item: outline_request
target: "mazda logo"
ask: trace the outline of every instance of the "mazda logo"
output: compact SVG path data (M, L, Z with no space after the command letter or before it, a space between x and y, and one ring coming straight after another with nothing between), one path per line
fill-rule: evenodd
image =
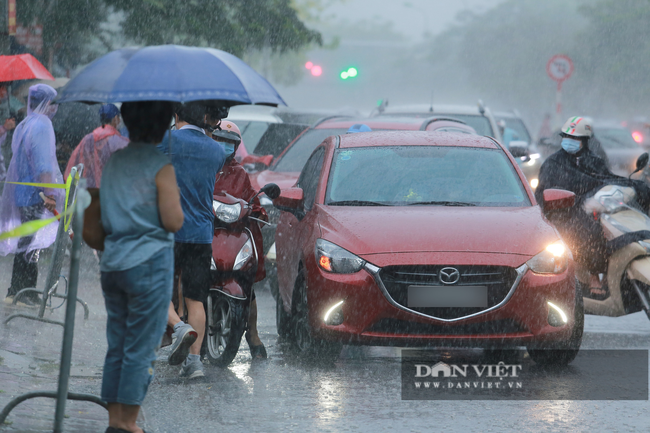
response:
M459 271L455 268L450 267L446 267L441 269L438 276L439 280L442 284L449 285L457 283L460 279L460 275Z

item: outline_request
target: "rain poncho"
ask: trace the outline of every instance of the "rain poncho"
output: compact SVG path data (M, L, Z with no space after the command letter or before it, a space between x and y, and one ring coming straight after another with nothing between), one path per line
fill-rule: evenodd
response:
M87 180L87 188L99 188L101 178L102 170L109 158L114 152L125 147L130 141L121 135L118 130L109 124L96 128L92 133L85 136L73 152L67 165L65 173L66 179L73 167L80 163L84 164L84 176Z
M55 152L55 136L51 120L55 114L57 106L52 103L57 93L52 87L42 84L31 86L29 91L27 116L15 129L12 141L12 150L13 154L7 173L7 182L64 183L58 165ZM0 233L13 229L21 224L19 208L42 203L39 193L43 192L48 196L53 196L56 200L58 209L62 212L65 190L33 187L23 185L5 184L0 205ZM0 242L0 256L14 253L25 252L49 247L55 239L59 223L53 223L38 231L27 245L18 246L18 238L12 238ZM50 218L54 216L49 211L45 210L41 218Z
M642 182L621 177L610 172L603 160L594 154L590 148L586 147L574 154L561 150L550 156L542 165L539 176L539 184L535 192L536 200L543 206L543 191L552 188L568 190L576 194L575 205L569 209L556 211L549 218L556 227L571 250L576 261L586 267L593 273L605 273L607 264L606 243L600 223L584 211L582 207L585 199L607 184L633 187L636 192L637 201L646 213L650 207L650 188Z

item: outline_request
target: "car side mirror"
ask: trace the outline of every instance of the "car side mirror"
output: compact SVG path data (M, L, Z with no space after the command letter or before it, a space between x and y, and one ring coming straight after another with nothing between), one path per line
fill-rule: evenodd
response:
M543 209L546 211L565 209L572 207L575 203L575 194L569 191L560 189L547 189L543 191L543 196L544 204Z
M269 199L273 200L279 197L281 193L281 190L278 185L273 183L270 183L261 188L260 192L264 193Z
M509 149L512 156L516 158L525 157L529 155L529 150L527 141L511 141L509 144Z
M274 206L280 210L294 214L300 221L305 216L304 209L304 193L301 187L294 187L283 190L279 196L273 200Z

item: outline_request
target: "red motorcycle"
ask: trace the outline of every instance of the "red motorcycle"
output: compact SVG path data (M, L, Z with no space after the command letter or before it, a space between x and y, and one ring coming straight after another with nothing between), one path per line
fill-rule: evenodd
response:
M213 195L214 225L214 234L212 244L211 285L210 291L206 304L206 332L204 340L204 353L213 365L224 367L228 366L237 354L242 337L248 326L249 310L252 299L252 287L256 277L260 261L263 257L261 234L258 224L267 224L265 210L253 211L253 200L262 192L272 199L280 196L280 188L275 184L267 184L249 201L224 193Z

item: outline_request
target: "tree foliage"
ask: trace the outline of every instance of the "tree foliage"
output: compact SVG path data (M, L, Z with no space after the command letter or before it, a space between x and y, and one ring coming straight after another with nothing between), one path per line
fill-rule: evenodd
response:
M292 50L313 42L322 43L320 33L307 29L287 0L105 0L117 9L125 11L127 15L123 25L126 35L147 45L174 43L184 45L212 46L240 56L249 49L261 49L266 47L280 51Z
M101 22L105 19L106 7L104 0L19 0L16 5L17 21L25 25L30 25L36 21L43 26L43 58L47 60L50 50L56 54L56 61L63 67L75 67L81 59L84 48L89 38L97 29Z

